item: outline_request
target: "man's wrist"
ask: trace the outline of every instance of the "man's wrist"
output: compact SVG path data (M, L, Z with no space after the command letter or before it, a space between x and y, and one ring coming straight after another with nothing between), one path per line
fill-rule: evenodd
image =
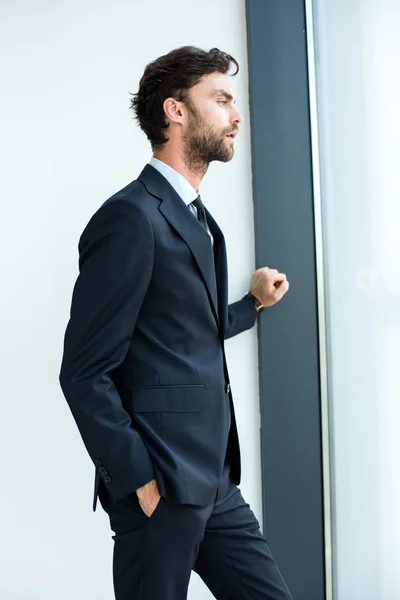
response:
M247 299L252 301L257 312L257 313L261 313L265 308L265 306L250 292L248 292L243 298L243 299Z

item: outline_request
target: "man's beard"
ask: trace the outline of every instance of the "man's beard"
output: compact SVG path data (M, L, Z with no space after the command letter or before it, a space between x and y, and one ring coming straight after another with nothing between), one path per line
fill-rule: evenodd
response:
M233 158L234 154L233 144L228 143L226 136L233 132L231 127L221 131L212 126L206 124L203 119L193 107L188 107L190 116L189 130L184 139L184 158L185 162L192 172L206 172L209 164L213 161L228 162Z

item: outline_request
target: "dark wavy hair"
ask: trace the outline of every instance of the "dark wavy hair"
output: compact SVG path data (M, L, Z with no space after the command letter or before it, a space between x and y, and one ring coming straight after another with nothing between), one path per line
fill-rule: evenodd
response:
M236 66L236 71L231 75L236 75L239 71L239 66L236 60L230 55L216 48L207 51L191 46L185 46L174 50L148 64L140 81L138 93L132 95L130 106L134 113L136 121L149 139L153 150L167 142L166 132L168 128L163 107L166 98L172 97L179 101L188 102L188 91L201 80L203 76L216 72L227 74L232 63Z

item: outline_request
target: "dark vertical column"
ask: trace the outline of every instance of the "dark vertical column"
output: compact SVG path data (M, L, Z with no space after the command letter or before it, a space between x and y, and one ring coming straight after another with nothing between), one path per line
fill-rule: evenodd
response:
M264 530L275 558L296 600L325 600L323 500L317 294L308 83L305 10L303 0L247 0L247 9L254 197L257 267L268 266L286 273L290 282L290 291L281 303L267 310L260 316L259 341Z

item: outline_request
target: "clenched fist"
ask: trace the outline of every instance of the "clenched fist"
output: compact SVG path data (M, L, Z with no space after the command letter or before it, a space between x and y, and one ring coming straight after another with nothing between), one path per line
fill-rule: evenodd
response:
M280 273L275 269L271 269L266 266L255 271L252 276L250 287L250 291L265 307L269 307L280 301L289 289L289 282L288 282L285 274Z

